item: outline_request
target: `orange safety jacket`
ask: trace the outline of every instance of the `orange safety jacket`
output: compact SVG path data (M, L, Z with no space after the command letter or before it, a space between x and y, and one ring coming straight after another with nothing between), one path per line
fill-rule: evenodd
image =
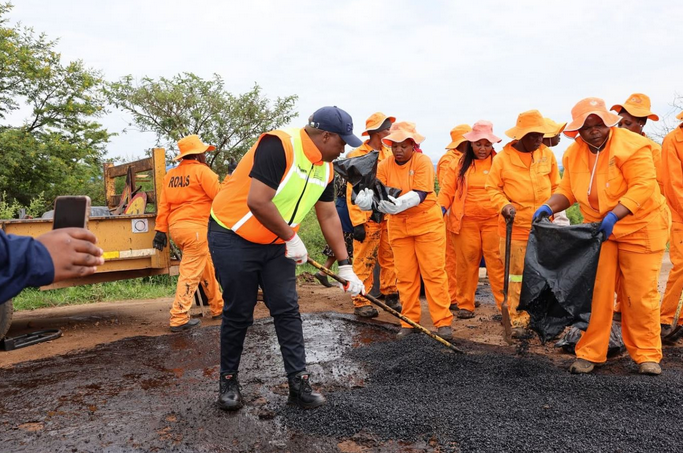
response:
M476 174L485 180L490 171L496 152L492 151L491 155L483 160L474 160L465 174L463 187L458 187L457 181L461 166L460 160L453 160L450 165L445 171L445 175L438 196L438 203L448 211L444 218L448 231L459 234L463 217L466 213L473 218L480 219L489 219L498 215L498 211L490 200L484 184L477 188L475 193L470 193L469 189L470 183L470 176ZM472 199L468 200L468 194L475 196L474 206L466 207L466 203L472 203Z
M372 211L363 211L351 201L352 191L352 185L347 183L346 197L350 220L353 226L361 225L369 221ZM392 155L391 149L389 147L382 145L382 149L378 151L372 148L368 143L370 141L365 141L361 146L349 152L347 156L349 158L359 157L370 153L371 152L376 151L379 153L378 162L381 162L388 157Z
M425 200L417 206L408 209L393 216L400 217L409 216L413 214L419 214L429 209L437 203L434 191L434 168L431 159L425 154L416 152L408 162L403 165L397 164L393 155L382 161L378 166L377 173L377 177L381 182L387 186L397 188L401 190L400 196L410 191L420 191L428 193Z
M544 145L531 153L531 166L527 167L520 156L518 151L512 146L517 142L513 141L506 145L494 160L486 184L486 188L495 209L500 213L503 207L508 204L512 204L516 210L516 214L513 225L512 239L523 241L528 240L533 215L536 210L547 201L558 186L560 181L559 171L555 157L552 151ZM505 237L505 220L501 213L499 219L499 237Z
M231 230L248 241L261 244L284 243L284 241L258 221L248 207L247 202L251 184L250 174L254 163L254 156L259 143L265 135L277 136L281 141L285 151L286 168L273 200L284 219L296 233L301 221L315 204L326 188L333 180L334 174L332 163L322 161L322 155L304 129L293 128L285 130L277 130L262 134L257 141L241 160L230 178L221 188L213 203L211 210L211 217L223 227Z
M660 192L664 195L664 176L662 168L662 146L643 134L643 136L647 138L652 146L652 155L656 173L656 179L658 184L660 188Z
M163 187L157 209L157 214L155 226L156 231L167 233L169 226L184 222L200 224L206 226L208 220L212 202L218 192L220 187L218 175L211 170L206 164L193 160L183 159L177 167L170 170L166 175L163 182Z
M454 161L457 163L462 156L462 153L456 149L451 149L446 152L439 160L437 164L436 171L436 175L438 183L440 188L443 187L443 180L446 175L446 171Z
M683 223L683 124L677 127L665 137L662 146L662 169L664 192L667 203L670 208L672 216L672 221L679 223Z
M633 214L626 216L615 224L613 231L614 237L619 238L639 230L647 225L652 219L651 214L660 211L665 204L665 198L661 195L656 179L656 174L652 156L652 145L650 140L627 130L612 127L605 147L597 157L597 168L594 176L599 204L599 212L591 207L588 198L588 192L592 169L588 162L589 146L579 137L565 152L563 157L564 175L556 193L564 195L572 204L578 201L585 222L599 222L620 203Z

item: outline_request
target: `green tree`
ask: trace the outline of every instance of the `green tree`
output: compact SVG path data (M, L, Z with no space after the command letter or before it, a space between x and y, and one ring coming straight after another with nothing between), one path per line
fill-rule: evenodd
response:
M97 202L101 202L103 197L101 177L105 146L111 135L98 123L92 119L105 113L106 100L101 91L103 80L99 72L85 67L81 61L63 63L59 53L55 51L56 41L49 41L44 34L37 35L30 27L10 26L6 16L12 8L11 3L0 4L0 118L6 121L0 125L0 150L3 160L0 170L0 192L4 192L9 200L17 200L26 206L42 192L48 205L55 196L63 194L88 194ZM19 126L7 124L6 115L21 108L30 112Z
M220 175L226 174L230 164L240 159L261 133L287 124L296 114L293 110L297 99L296 95L278 98L272 103L263 95L258 84L244 94L234 95L225 90L222 78L216 74L209 81L191 73L181 73L169 79L161 77L157 80L147 77L137 82L129 75L114 83L108 84L106 90L110 103L132 115L132 124L141 130L156 132L158 145L174 151L177 140L187 135L198 134L205 143L216 145L216 152L207 156L207 162Z

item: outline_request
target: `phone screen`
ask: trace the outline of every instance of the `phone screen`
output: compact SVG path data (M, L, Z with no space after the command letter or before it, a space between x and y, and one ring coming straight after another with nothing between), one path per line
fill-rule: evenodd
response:
M89 216L90 206L90 198L86 196L61 196L56 198L54 208L53 229L74 227L81 228L87 228L87 224Z

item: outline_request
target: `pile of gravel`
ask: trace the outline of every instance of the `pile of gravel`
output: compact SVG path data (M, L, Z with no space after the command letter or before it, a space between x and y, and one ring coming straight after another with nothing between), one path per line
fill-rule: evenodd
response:
M371 438L381 442L390 439L409 442L427 442L442 451L513 451L536 452L595 451L676 451L682 448L683 435L678 424L683 415L683 381L680 369L666 369L660 377L639 376L628 358L621 359L591 375L571 375L565 367L559 368L543 357L532 356L520 357L499 348L470 345L462 346L476 353L465 356L450 353L423 335L415 335L404 340L371 344L349 352L352 358L366 364L369 375L364 387L326 393L328 404L311 412L288 408L281 412L287 426L305 433L342 438Z

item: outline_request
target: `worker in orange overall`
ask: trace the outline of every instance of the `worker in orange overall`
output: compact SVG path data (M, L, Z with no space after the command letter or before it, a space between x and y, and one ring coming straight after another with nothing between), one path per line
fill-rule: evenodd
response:
M497 228L498 211L491 201L485 186L486 181L496 154L493 150L493 144L502 140L493 134L492 123L485 121L479 121L463 137L467 146L461 159L452 161L446 172L438 197L438 201L443 211L448 213L452 234L453 247L456 254L457 283L458 318L467 319L474 317L475 303L475 294L478 283L480 260L484 257L494 298L499 309L503 301L503 291L504 271L499 251L499 238Z
M664 194L662 167L662 150L660 145L647 137L643 131L643 129L648 119L654 121L658 121L659 117L651 111L651 103L650 99L647 95L639 93L634 93L622 104L615 104L610 110L617 112L621 118L618 126L645 137L651 142L652 150L652 155L655 167L657 180L662 194ZM621 322L621 304L625 297L620 282L622 275L617 276L617 297L615 305L614 319Z
M505 221L514 217L510 255L509 293L508 298L510 319L512 326L512 337L519 339L529 337L532 333L528 330L529 316L526 312L518 310L524 265L524 261L533 213L547 200L560 183L559 171L554 153L543 144L543 135L553 131L538 110L531 110L519 114L516 126L505 132L512 139L495 158L486 182L486 187L491 201L499 213L500 256L505 256Z
M553 148L559 144L561 140L560 136L566 126L567 123L557 123L551 119L546 117L545 120L552 131L544 134L543 144L549 148ZM565 210L563 210L554 214L552 222L553 224L561 226L569 226L571 223L567 215Z
M622 332L624 343L631 357L639 366L639 373L653 375L661 374L659 363L662 356L657 285L670 224L670 214L657 183L650 140L616 126L622 118L607 111L604 101L598 98L585 98L572 109L572 121L567 125L564 134L577 140L566 151L563 158L564 176L556 193L534 214L534 218L565 209L578 201L585 223L600 223L599 232L603 239L593 293L591 314L588 328L575 347L577 359L570 367L571 373L590 373L596 365L606 361L613 316L616 276L622 274L621 282L627 303L622 304Z
M214 267L209 252L207 237L208 220L212 202L220 187L218 175L211 170L206 163L205 152L215 150L214 146L204 144L197 135L189 135L178 142L179 154L174 160L181 160L180 164L168 172L164 178L163 187L159 201L155 227L156 233L153 243L154 249L163 250L167 245L167 232L183 253L180 265L176 294L171 310L170 327L171 331L176 332L199 326L199 319L191 319L189 313L197 287L200 283L209 301L212 319L220 319L223 307L222 294L216 279Z
M400 196L396 198L390 196L388 200L381 200L378 204L379 211L388 215L389 241L396 257L395 266L398 280L397 284L403 306L402 314L418 324L421 316L420 293L420 276L424 281L425 291L431 317L438 334L445 339L453 338L451 326L453 315L449 309L448 281L445 272L445 231L442 212L434 192L434 168L430 158L420 151L418 146L425 138L416 131L414 123L398 122L392 125L389 135L382 142L391 146L392 154L378 165L377 177L384 185L400 189ZM356 198L356 204L363 210L371 209L373 197L369 189L363 189ZM410 325L402 321L398 338L403 338L415 331Z
M387 222L382 213L369 211L363 211L351 202L352 185L347 183L347 192L346 197L350 220L354 227L353 238L353 269L356 275L362 280L367 294L372 289L375 264L379 262L380 268L380 291L385 297L385 304L398 311L402 309L396 284L396 273L394 267L394 255L388 239ZM391 156L391 149L382 143L382 139L388 135L391 125L395 122L395 118L387 116L381 112L376 112L366 120L366 127L362 135L370 137L361 146L348 153L348 158L358 157L374 152L378 152L378 163ZM367 299L361 296L353 296L354 314L361 317L372 318L379 315L378 311L373 307Z
M662 173L664 177L664 194L672 216L672 223L670 233L670 258L673 266L669 274L664 296L661 305L660 320L663 337L670 333L678 303L683 289L683 200L681 196L683 192L683 123L681 123L665 137L662 146ZM683 122L683 111L676 117ZM683 323L679 318L678 325Z
M466 150L468 146L468 142L462 135L472 130L468 124L462 124L455 127L450 131L451 141L446 148L446 152L439 160L437 164L436 172L440 190L443 190L445 177L448 169L453 162L458 162L460 158ZM453 247L453 238L456 233L452 224L449 210L444 217L446 230L446 251L445 255L450 301L450 310L459 310L457 295L457 289L458 287L456 275L457 271L456 264L456 253Z

